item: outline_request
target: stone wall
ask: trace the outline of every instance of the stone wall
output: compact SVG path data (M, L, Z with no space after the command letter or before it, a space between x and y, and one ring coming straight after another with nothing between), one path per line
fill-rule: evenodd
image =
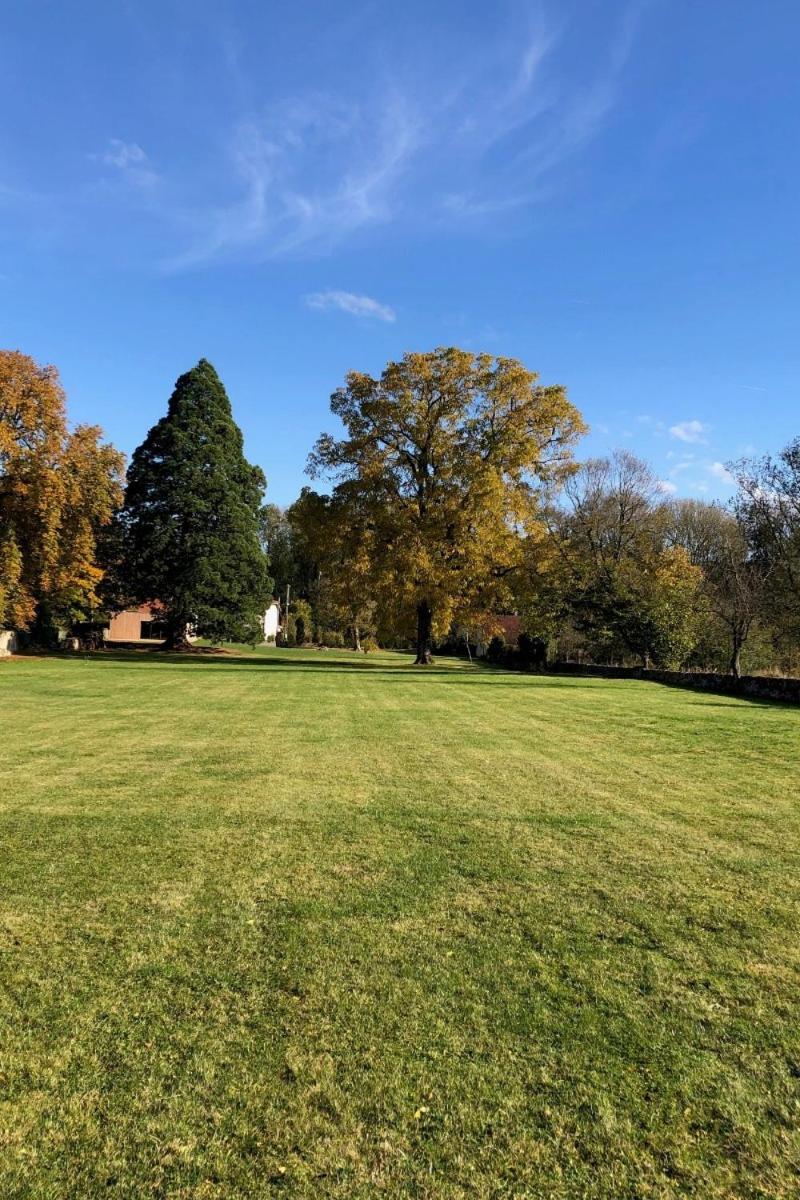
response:
M746 698L782 701L788 703L800 703L800 679L775 677L747 676L737 679L730 675L706 672L671 671L633 667L616 667L556 662L549 665L548 671L553 673L641 679L673 686L712 691Z

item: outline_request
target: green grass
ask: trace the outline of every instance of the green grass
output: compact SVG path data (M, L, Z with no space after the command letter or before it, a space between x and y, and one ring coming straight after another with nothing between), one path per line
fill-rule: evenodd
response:
M800 1092L800 710L620 680L527 677L444 662L421 672L400 656L270 651L238 658L173 658L150 654L17 660L0 666L0 1197L41 1198L477 1197L777 1199L798 1196Z

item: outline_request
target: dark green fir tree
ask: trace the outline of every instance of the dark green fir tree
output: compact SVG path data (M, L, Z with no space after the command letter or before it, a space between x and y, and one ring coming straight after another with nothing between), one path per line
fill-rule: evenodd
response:
M125 583L128 594L141 602L157 602L162 607L167 628L166 649L186 648L188 630L213 641L253 639L272 592L267 560L259 540L259 518L266 481L262 470L245 461L241 431L233 420L230 402L219 376L208 360L203 359L177 381L166 413L134 453L128 470L125 506L120 516Z

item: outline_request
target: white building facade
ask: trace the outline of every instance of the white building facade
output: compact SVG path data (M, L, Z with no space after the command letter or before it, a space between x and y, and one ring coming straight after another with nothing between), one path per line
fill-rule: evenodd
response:
M277 636L281 629L280 622L280 607L277 601L273 601L264 615L263 622L264 642L268 644L275 644Z

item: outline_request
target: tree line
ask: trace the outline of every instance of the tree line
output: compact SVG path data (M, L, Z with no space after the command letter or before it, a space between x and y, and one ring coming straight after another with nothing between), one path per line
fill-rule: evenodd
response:
M225 388L206 359L178 379L164 417L151 429L127 466L95 426L69 429L59 375L18 352L0 352L0 625L42 637L49 627L74 628L136 603L158 603L171 649L184 647L190 630L215 642L259 640L263 611L274 594L282 598L285 641L414 647L418 664L429 664L435 649L490 641L494 658L504 658L498 616L517 613L527 636L555 656L723 670L796 669L800 666L800 438L777 455L729 463L737 491L730 505L667 498L647 465L625 451L580 463L575 453L586 425L562 386L546 386L518 360L446 348L391 361L379 377L352 371L330 401L341 433L320 435L309 458L308 473L325 488L306 487L288 510L264 503L265 474L247 461Z

